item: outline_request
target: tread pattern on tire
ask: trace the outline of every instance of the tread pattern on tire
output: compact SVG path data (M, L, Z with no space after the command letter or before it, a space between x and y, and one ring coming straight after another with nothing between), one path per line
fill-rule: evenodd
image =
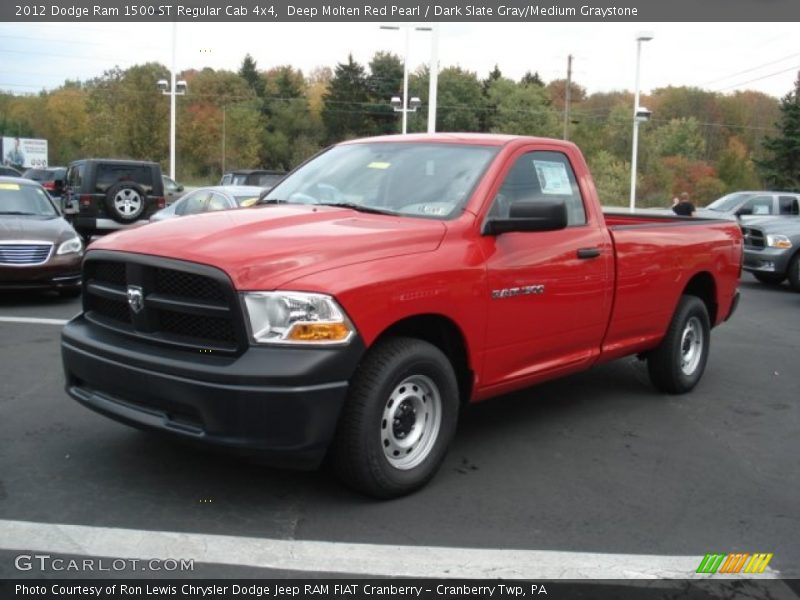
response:
M678 394L690 391L699 381L702 376L710 350L710 322L705 304L700 298L690 295L683 295L680 301L661 344L648 355L647 363L649 375L653 384L660 390L672 394ZM686 322L695 312L701 319L705 336L704 345L704 356L696 371L697 375L688 378L680 372L679 360L681 339L681 334Z
M368 447L369 441L362 436L361 432L369 428L370 411L374 409L375 391L385 386L385 373L402 360L419 357L421 353L430 353L449 366L447 358L440 350L428 342L412 338L394 337L378 342L368 353L354 375L348 397L342 412L332 448L334 468L339 478L353 489L377 498L391 498L409 493L422 486L433 477L444 457L443 450L439 457L431 456L435 463L430 463L428 459L412 472L424 465L427 472L423 477L412 484L400 484L387 478L378 461L383 460L382 453L370 452ZM453 421L448 428L445 423L446 417L455 417L448 414L446 390L441 390L442 398L443 421L440 436L451 437L456 425ZM455 412L457 414L457 382L451 366L449 373L443 373L456 396L451 400L456 403Z

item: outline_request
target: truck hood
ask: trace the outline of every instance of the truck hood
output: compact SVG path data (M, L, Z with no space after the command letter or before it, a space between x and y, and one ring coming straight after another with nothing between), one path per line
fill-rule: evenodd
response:
M391 257L434 251L439 245L447 228L443 222L427 219L363 213L335 207L296 205L270 205L261 207L233 210L179 218L155 223L109 235L92 244L89 250L114 250L172 258L214 266L226 272L238 290L266 290L275 289L292 280L317 272L353 264Z
M767 217L751 217L742 221L742 227L755 228L767 234L781 234L791 236L800 234L800 217L794 216L771 216Z

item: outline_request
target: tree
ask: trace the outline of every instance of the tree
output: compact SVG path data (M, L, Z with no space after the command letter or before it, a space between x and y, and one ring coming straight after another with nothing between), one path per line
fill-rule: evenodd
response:
M399 129L398 124L400 120L390 104L392 96L402 96L402 90L404 71L403 63L397 55L386 52L376 52L369 64L370 74L367 78L367 84L371 95L370 117L374 122L375 130L384 134L397 133ZM408 96L412 96L410 90Z
M616 158L609 151L601 150L594 155L588 162L600 200L603 205L611 205L624 206L628 203L630 191L630 163Z
M239 76L243 78L259 98L263 98L265 91L265 83L258 71L256 62L248 52L244 58L239 71Z
M656 148L657 156L682 156L692 159L702 159L705 155L705 141L700 131L697 120L693 117L672 119L669 123L657 128L651 135Z
M767 156L756 163L768 185L775 189L790 191L800 191L800 73L798 73L794 89L781 99L780 110L780 118L777 124L779 135L766 137L762 144Z
M543 87L518 84L509 79L501 78L491 83L487 95L487 101L493 108L487 119L488 130L494 132L521 135L529 135L547 137L555 137L559 131L558 116L549 105L549 101Z
M364 67L355 61L351 53L346 63L338 63L335 69L333 78L323 99L322 119L326 130L326 138L329 143L337 142L345 139L367 135L372 132L365 107L369 104L369 94Z
M465 71L459 67L449 67L441 70L438 81L437 131L466 132L476 132L481 131L481 118L485 111L485 100L482 89L481 83L474 72Z
M546 85L539 75L538 70L532 74L529 69L522 78L520 83L524 85L534 85L542 87Z

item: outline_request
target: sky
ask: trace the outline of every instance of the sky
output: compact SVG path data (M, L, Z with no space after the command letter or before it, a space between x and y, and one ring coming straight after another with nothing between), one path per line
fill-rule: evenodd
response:
M573 80L591 92L634 89L637 33L651 31L654 39L641 45L641 87L644 92L664 86L695 86L724 93L751 88L779 98L791 90L800 68L797 23L444 23L440 25L440 66L458 65L484 78L497 63L504 75L517 79L527 71L537 71L545 81L566 77L567 55L573 54ZM172 58L172 25L168 23L4 23L0 23L0 90L15 93L33 93L58 86L66 79L87 80L118 64L122 68L154 60L170 66ZM180 23L177 27L177 70L211 68L237 70L246 52L252 54L260 70L288 63L307 72L318 66L333 67L350 53L364 66L377 50L391 51L403 57L404 33L379 29L379 23ZM409 65L411 69L429 61L431 33L415 31L411 35Z

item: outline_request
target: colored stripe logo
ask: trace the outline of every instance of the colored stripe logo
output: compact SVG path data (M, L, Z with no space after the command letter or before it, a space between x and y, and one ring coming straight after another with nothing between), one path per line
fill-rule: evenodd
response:
M763 573L766 569L773 556L773 553L731 553L729 554L706 554L697 569L696 573L707 574L723 573L728 574L745 573L752 574Z

